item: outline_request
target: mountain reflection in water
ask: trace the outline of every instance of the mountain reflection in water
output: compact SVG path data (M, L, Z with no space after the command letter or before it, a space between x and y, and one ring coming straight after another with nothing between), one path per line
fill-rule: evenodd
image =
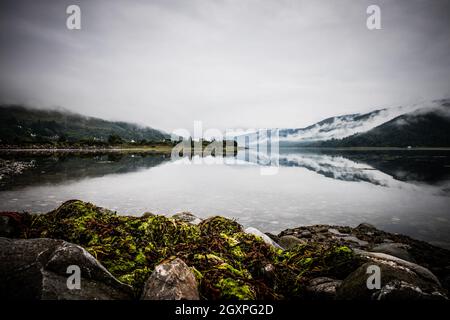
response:
M307 149L284 148L278 153L269 155L251 150L238 154L238 160L265 166L296 167L304 168L326 177L338 180L355 182L362 181L378 185L388 186L395 180L406 182L439 186L446 192L450 186L450 150L367 150L359 151L353 150Z
M275 154L270 155L250 149L240 150L235 157L228 157L232 159L224 162L229 165L242 165L249 164L265 166L294 167L304 168L326 177L342 181L367 182L375 185L392 186L393 180L438 186L445 191L449 191L450 183L450 151L446 150L413 150L376 150L352 151L313 149L300 149L286 148ZM11 153L0 155L2 159L30 162L34 161L34 167L13 178L0 181L0 190L37 184L52 184L89 178L100 177L110 174L123 174L151 168L171 161L170 155L149 153L54 153Z

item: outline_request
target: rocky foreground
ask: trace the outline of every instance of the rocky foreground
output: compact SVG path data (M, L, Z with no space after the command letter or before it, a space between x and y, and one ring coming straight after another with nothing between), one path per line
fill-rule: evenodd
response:
M447 299L450 282L450 252L404 236L387 233L363 223L356 228L319 225L286 230L277 235L264 234L253 228L245 229L235 221L218 216L203 220L188 213L177 214L171 218L147 213L140 217L122 216L103 208L77 200L70 200L55 210L45 214L32 214L12 212L0 212L0 298L31 299L227 299L359 299L374 300ZM381 271L381 284L379 288L367 288L368 266L377 265ZM80 267L80 288L68 287L68 266Z

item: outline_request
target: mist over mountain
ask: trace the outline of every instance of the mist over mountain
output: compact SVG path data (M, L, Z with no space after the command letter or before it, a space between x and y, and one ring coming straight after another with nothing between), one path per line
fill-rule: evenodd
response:
M348 114L328 118L304 128L282 128L274 129L274 134L270 138L272 142L278 142L281 147L300 147L304 146L325 147L381 147L424 146L449 146L448 138L449 134L449 110L450 100L444 99L418 104L381 109L366 113ZM236 137L240 145L254 146L269 139L264 135L264 129Z
M44 143L54 141L75 141L86 140L107 141L109 136L116 136L126 141L138 141L142 140L153 141L160 141L171 137L163 132L149 127L145 127L131 123L116 121L109 121L93 117L89 117L63 110L52 110L36 109L15 105L10 105L6 106L0 106L0 144Z
M450 104L448 100L444 100L439 107L426 109L422 109L399 116L366 132L358 133L342 139L334 139L311 144L312 146L329 147L378 147L382 146L387 147L446 147L450 146Z

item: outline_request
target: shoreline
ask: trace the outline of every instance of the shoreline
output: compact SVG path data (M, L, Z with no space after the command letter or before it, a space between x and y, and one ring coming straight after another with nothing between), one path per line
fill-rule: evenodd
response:
M15 152L87 152L85 153L94 152L121 152L132 151L130 152L139 151L153 151L164 152L171 151L173 147L169 146L156 146L154 147L105 147L101 148L97 147L77 148L36 148L32 147L28 148L0 148L0 153Z
M170 154L175 146L156 146L154 147L127 147L119 148L121 147L99 148L0 148L0 154L5 153L15 153L13 152L22 153L42 153L49 152L56 153L54 152L69 153L87 153L110 152L143 152L165 154L167 153ZM241 147L234 148L233 146L228 148L224 148L222 152L230 153L228 152L233 152L244 149ZM194 148L190 149L195 152L199 152L201 151ZM203 147L202 152L207 148Z
M413 147L409 148L405 147L311 147L289 146L281 146L280 149L295 149L318 150L326 150L349 151L450 151L450 147Z
M357 299L355 292L368 300L385 295L407 300L410 294L408 285L420 288L421 292L416 298L446 298L450 284L450 251L401 235L388 233L363 223L355 228L340 226L322 225L306 226L284 230L277 235L263 233L255 228L244 228L235 221L219 216L201 219L190 213L181 213L168 217L145 213L141 217L121 216L107 209L77 200L69 200L56 209L44 214L32 214L12 212L0 212L0 236L3 243L0 249L0 255L9 258L0 263L0 270L13 263L17 268L25 263L17 253L30 251L29 255L35 254L36 246L59 252L60 265L80 258L65 254L59 247L70 247L72 251L85 250L96 264L100 264L108 270L109 286L113 282L117 295L109 298L130 299L148 298L155 299L163 297L172 299L169 288L149 292L147 288L157 286L161 268L189 274L191 289L184 297L190 299L267 299L271 300L298 299L338 300ZM386 289L372 292L364 289L366 279L359 276L362 269L369 263L379 264L388 283L382 284ZM74 298L65 291L51 294L60 294L69 299ZM90 293L92 298L105 298L98 292ZM89 279L105 283L104 278ZM387 288L393 288L393 292L386 293ZM52 288L37 288L44 291ZM50 268L51 272L59 272Z

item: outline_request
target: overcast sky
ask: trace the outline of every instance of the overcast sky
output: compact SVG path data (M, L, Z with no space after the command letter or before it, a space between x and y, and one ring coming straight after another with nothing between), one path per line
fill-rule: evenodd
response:
M63 107L83 114L115 120L131 121L170 131L176 128L192 129L194 120L202 120L205 128L302 127L329 116L371 110L375 108L401 105L424 100L450 97L450 0L347 1L255 0L187 0L69 1L1 0L0 8L0 103L20 103L42 107ZM67 30L66 25L66 6L77 3L81 8L81 30ZM380 5L382 30L368 30L366 26L366 9L369 4Z

